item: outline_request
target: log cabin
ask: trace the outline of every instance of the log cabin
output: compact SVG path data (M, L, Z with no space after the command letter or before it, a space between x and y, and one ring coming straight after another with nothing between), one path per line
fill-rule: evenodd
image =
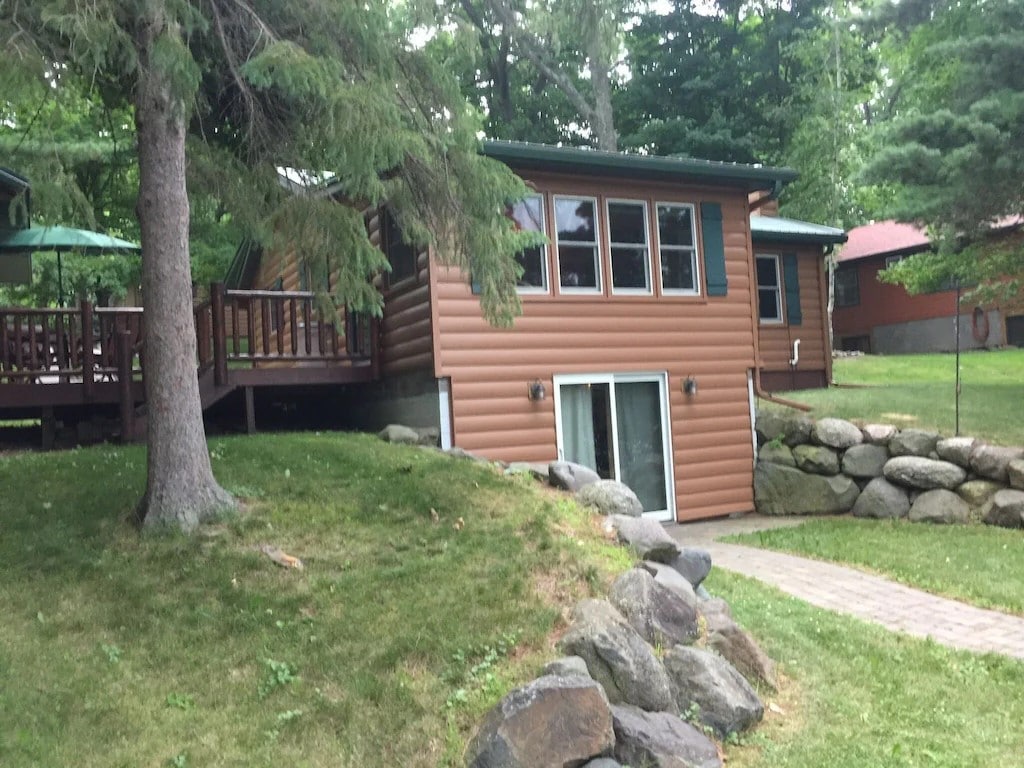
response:
M545 233L548 243L519 254L521 314L511 328L496 328L485 322L470 275L442 264L435 253L406 246L386 208L366 213L370 238L384 250L393 268L384 285L384 308L379 330L379 380L363 386L357 398L361 426L375 428L391 422L438 429L442 448L455 446L491 459L512 462L576 461L631 486L653 519L685 521L753 510L754 404L764 375L776 388L827 384L831 357L824 311L823 249L843 240L843 231L775 217L751 217L751 211L771 203L796 173L790 169L564 148L512 142L485 142L484 153L509 165L533 191L509 211L520 227ZM235 265L227 288L304 290L302 270L292 255L256 254ZM796 339L802 356L795 366L790 361Z

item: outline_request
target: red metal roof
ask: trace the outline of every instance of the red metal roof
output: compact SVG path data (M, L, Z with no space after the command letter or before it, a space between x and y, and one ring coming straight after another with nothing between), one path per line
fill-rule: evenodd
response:
M848 231L846 244L842 247L837 257L837 262L844 262L879 256L911 253L925 250L930 242L924 231L912 224L887 220L854 228ZM990 232L1013 229L1024 225L1024 216L1007 216L994 221L991 226Z
M924 250L929 244L929 240L925 232L912 224L889 220L855 227L847 232L848 238L846 244L841 248L836 261L843 262L915 249Z

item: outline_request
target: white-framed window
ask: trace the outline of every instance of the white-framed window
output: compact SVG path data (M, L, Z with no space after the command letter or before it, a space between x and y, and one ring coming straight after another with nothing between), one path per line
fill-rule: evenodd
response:
M658 242L662 290L664 294L687 295L699 295L700 288L696 242L695 210L692 204L658 202L657 207L658 231Z
M597 198L591 197L569 196L554 196L554 204L557 260L560 292L565 293L599 293L602 289Z
M675 504L668 398L667 373L578 374L553 376L558 458L588 466L604 478L620 480L637 493L646 514L658 520L674 520Z
M549 292L547 250L546 245L542 244L525 249L516 255L516 260L523 269L523 274L519 279L517 289L519 293L545 293ZM510 206L509 214L519 230L545 234L544 195L534 194L526 197Z
M607 199L606 212L608 222L611 272L612 293L649 295L651 291L651 277L647 203L643 201Z
M779 324L783 323L782 290L779 265L779 259L778 255L758 254L756 258L756 271L759 319L762 324Z

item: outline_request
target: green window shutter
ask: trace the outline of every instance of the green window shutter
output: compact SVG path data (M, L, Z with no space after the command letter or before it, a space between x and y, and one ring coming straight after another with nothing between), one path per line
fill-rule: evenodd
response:
M792 253L782 254L783 266L783 276L786 299L786 317L789 325L802 325L802 314L800 304L800 293L797 255Z
M707 290L707 296L727 296L727 280L725 266L724 239L721 204L705 202L700 204L703 252Z

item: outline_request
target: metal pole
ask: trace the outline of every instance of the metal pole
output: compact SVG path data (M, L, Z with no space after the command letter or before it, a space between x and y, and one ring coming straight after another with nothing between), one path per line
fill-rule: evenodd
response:
M955 346L956 353L955 360L956 364L955 381L955 435L959 437L960 431L960 401L961 391L960 368L960 353L961 349L960 332L960 320L961 288L959 278L955 282L956 288L956 309L954 326L956 339Z

